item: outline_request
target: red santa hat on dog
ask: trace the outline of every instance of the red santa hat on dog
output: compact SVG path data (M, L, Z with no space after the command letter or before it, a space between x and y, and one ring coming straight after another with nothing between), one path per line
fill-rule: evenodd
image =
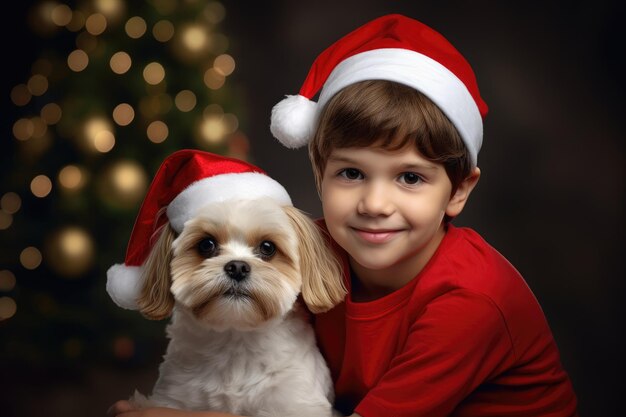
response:
M424 94L438 106L455 126L469 151L474 167L482 142L483 129L482 118L487 114L487 106L480 96L474 73L465 58L440 34L429 27L413 19L396 14L378 18L358 28L336 42L320 54L314 62L300 90L299 95L288 96L272 109L270 131L284 145L290 148L297 148L306 144L313 137L320 111L336 93L348 85L367 80L385 80L397 82L414 88ZM317 104L311 100L320 91Z
M158 236L162 226L168 221L174 230L180 234L186 221L192 218L207 204L229 200L237 200L267 197L273 199L282 205L291 206L291 200L284 187L264 173L261 169L243 161L196 150L181 150L167 157L158 170L139 211L129 242L124 263L113 265L107 272L107 292L118 306L128 309L138 309L136 302L142 287L142 266Z

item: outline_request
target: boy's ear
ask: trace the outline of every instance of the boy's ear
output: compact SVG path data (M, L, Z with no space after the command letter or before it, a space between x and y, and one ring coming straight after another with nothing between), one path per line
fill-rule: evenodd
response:
M453 218L459 215L462 211L471 193L477 184L481 174L480 168L474 167L469 176L460 183L455 192L451 197L446 209L446 215Z

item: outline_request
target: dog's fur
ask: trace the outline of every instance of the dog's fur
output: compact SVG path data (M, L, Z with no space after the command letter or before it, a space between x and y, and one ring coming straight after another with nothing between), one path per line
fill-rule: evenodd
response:
M170 340L152 395L147 399L138 393L130 400L141 406L165 406L190 410L210 410L250 416L319 417L332 415L332 384L328 369L316 346L314 334L298 298L299 294L313 313L328 310L342 300L345 294L340 267L319 230L308 217L293 207L282 207L269 199L212 203L186 223L179 236L166 224L144 265L144 284L138 303L143 314L152 320L173 317L166 330Z

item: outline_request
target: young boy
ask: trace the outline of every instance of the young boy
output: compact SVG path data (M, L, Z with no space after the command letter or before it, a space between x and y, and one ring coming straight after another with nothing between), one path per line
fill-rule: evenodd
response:
M449 221L460 214L480 176L476 158L482 142L482 118L487 113L470 66L454 47L438 33L417 21L398 15L390 15L374 20L345 36L318 56L298 96L289 96L273 110L271 131L285 146L297 147L309 142L309 152L325 216L320 226L328 231L332 243L343 262L348 295L344 303L314 318L320 348L331 370L335 386L336 408L346 415L367 417L466 416L576 416L576 400L569 378L561 367L558 350L540 307L519 273L474 231L453 226ZM125 413L120 416L220 416L214 413L188 413L172 410L154 409ZM130 409L123 401L115 406L113 414ZM322 88L317 104L309 100Z

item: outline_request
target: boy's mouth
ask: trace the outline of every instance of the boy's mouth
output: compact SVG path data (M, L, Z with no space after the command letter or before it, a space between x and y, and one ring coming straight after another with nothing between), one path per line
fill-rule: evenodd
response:
M369 243L384 243L390 240L400 232L399 230L382 229L380 230L366 229L352 228L353 231L363 240Z

